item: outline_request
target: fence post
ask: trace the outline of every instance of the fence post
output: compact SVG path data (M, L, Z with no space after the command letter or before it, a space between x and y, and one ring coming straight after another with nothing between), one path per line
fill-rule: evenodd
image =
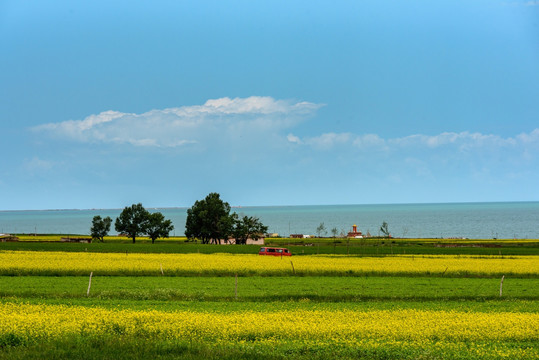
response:
M292 271L293 269L293 274L296 275L295 269L293 263L291 259L290 263L291 261Z
M91 286L91 282L93 273L92 271L89 278L89 283L87 291L87 296L89 296Z
M503 286L504 276L504 274L501 279L500 286L500 295L498 296L502 297Z

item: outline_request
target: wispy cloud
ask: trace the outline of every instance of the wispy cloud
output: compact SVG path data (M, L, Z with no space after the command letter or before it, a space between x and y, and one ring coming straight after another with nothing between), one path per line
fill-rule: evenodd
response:
M328 149L342 144L346 144L350 142L353 134L347 133L336 133L330 132L332 133L326 133L321 135L317 137L307 138L303 141L306 144L319 148L324 149Z
M527 144L528 143L532 143L539 144L539 129L535 129L535 130L528 134L524 133L518 135L515 140L519 142Z
M385 139L375 134L370 134L360 135L348 133L326 133L319 136L301 138L292 134L288 134L288 140L295 143L314 147L320 149L330 149L339 145L360 148L369 148L375 150L394 150L414 148L434 149L441 148L450 148L458 150L467 150L473 148L501 148L514 147L520 145L539 145L539 129L536 129L529 133L523 133L513 137L502 137L497 135L477 133L463 132L458 133L452 132L446 132L435 135L416 134L403 137Z
M32 128L33 131L82 142L93 142L123 144L151 147L176 147L203 142L210 142L217 137L222 137L227 134L239 136L291 127L303 119L313 114L323 105L307 102L295 102L287 100L277 100L271 97L252 96L247 98L224 98L207 100L203 105L187 106L150 111L140 114L106 111L99 114L89 116L82 120L71 120L55 123L49 123Z
M287 140L292 143L294 143L301 144L301 140L296 136L292 134L288 134L287 136Z
M400 147L417 146L421 146L433 149L435 148L448 147L459 148L457 149L463 150L474 147L476 148L489 146L498 147L510 146L516 144L515 138L504 138L497 135L463 132L458 133L452 132L445 132L437 135L413 135L401 138L389 139L388 142L392 145Z

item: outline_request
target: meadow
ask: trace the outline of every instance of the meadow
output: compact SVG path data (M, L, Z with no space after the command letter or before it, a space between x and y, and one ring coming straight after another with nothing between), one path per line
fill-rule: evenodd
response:
M500 278L444 278L422 277L304 277L261 277L257 276L239 277L237 288L235 277L173 277L93 276L90 294L87 290L90 277L74 276L35 276L13 277L2 276L0 280L0 295L4 297L66 299L152 300L195 301L250 301L259 303L280 301L363 302L369 300L419 300L423 301L446 300L499 300ZM539 299L539 279L508 278L504 282L503 299L524 300Z
M261 257L256 254L258 247L219 246L186 244L161 244L165 250L189 245L192 251L147 252L142 250L152 247L142 242L134 245L115 243L113 248L128 247L133 251L104 251L109 244L99 244L99 251L91 251L92 244L84 244L36 243L32 251L27 244L17 251L11 243L0 243L0 359L50 358L59 359L107 359L111 358L158 359L335 359L539 359L539 263L533 249L525 255L479 255L443 253L419 255L409 254L374 256L361 255L303 254L286 258ZM250 249L251 254L235 252L235 248Z

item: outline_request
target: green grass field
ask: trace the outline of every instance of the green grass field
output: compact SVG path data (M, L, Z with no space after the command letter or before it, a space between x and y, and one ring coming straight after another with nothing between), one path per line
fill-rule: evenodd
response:
M423 301L448 300L499 300L500 278L463 278L399 277L239 277L237 291L234 277L119 277L93 276L90 295L87 296L89 277L78 277L26 276L24 277L0 277L0 297L73 299L82 298L135 300L208 301L270 302L279 301L356 302L390 300L419 300ZM502 300L530 300L539 299L539 279L506 278L504 282Z

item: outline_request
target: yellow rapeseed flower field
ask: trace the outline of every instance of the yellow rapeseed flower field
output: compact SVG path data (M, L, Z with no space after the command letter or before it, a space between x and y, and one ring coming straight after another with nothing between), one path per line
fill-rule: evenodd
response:
M228 274L268 276L275 275L290 275L293 271L300 275L356 275L360 274L437 275L443 274L454 276L510 275L525 277L539 277L539 262L535 256L512 256L508 257L490 256L454 256L450 255L434 256L401 255L381 257L362 257L317 255L289 257L284 258L244 254L159 254L91 253L12 251L0 251L0 274L7 275L22 274L85 275L92 272L103 275L157 275L163 269L164 275L219 275Z
M321 345L339 344L349 346L385 344L392 343L404 346L436 346L447 347L464 346L480 352L483 345L510 342L539 342L539 314L529 313L474 313L454 311L437 311L406 309L365 311L353 310L307 310L247 311L227 313L182 311L168 312L156 311L114 310L95 307L90 308L77 306L53 305L36 305L5 302L0 304L0 334L13 334L30 342L36 342L71 336L116 336L137 337L174 340L175 339L230 343L247 342L300 342ZM531 348L528 355L538 355L538 348ZM511 356L511 347L503 349Z

